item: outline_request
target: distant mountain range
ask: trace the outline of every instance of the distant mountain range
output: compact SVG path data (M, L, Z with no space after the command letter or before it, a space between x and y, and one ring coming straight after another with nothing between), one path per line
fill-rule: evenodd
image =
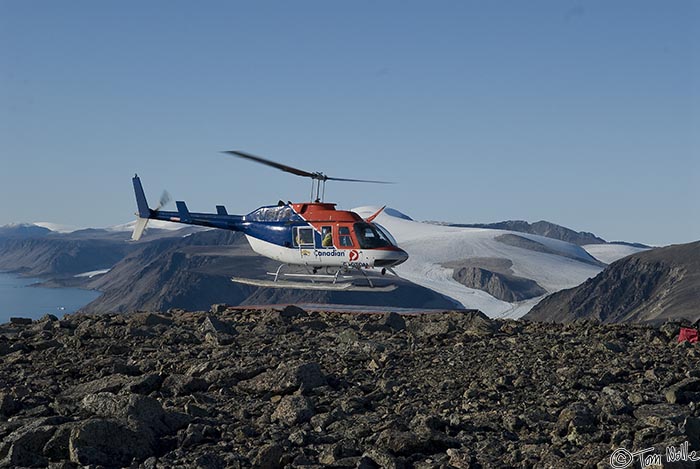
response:
M43 286L87 288L103 292L99 298L81 310L87 312L120 312L138 310L166 310L170 308L185 308L191 310L209 309L211 303L248 304L320 303L451 309L459 307L458 303L424 287L399 279L397 290L377 293L260 288L230 282L230 277L267 278L266 272L276 270L278 263L253 253L242 234L221 230L205 230L188 227L178 230L149 229L148 235L140 242L128 242L129 232L104 229L88 229L67 233L58 233L26 226L13 225L0 230L0 270L46 279ZM92 276L83 274L95 272Z
M608 242L590 232L578 232L562 226L546 221L539 221L532 223L520 220L510 220L486 224L449 224L449 226L476 228L482 228L504 230L533 234L564 241L582 246L592 244L604 244Z
M700 241L692 243L668 246L634 254L613 263L597 276L576 287L552 294L536 305L524 318L539 321L568 322L578 319L592 319L604 322L640 322L659 323L669 319L685 318L691 321L700 320Z
M230 276L262 278L277 267L277 263L253 253L244 238L237 233L164 223L153 229L139 242L127 242L131 223L103 229L50 230L59 225L7 225L0 228L0 269L46 279L45 285L78 287L99 290L103 294L83 310L94 312L125 311L137 309L164 310L173 307L204 309L217 302L232 304L309 303L326 303L428 308L453 308L459 306L480 309L491 316L519 317L550 293L575 286L598 274L607 263L642 249L631 245L611 244L590 233L578 232L547 222L509 221L486 225L454 225L416 222L398 210L388 208L375 220L389 229L412 257L398 269L401 278L395 291L378 293L338 292L260 288L231 283ZM379 207L359 207L356 211L365 217Z

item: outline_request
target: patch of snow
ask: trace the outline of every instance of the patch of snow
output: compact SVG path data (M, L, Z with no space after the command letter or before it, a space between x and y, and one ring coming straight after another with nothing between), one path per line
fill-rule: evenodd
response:
M90 278L92 278L98 275L102 275L110 271L112 269L104 269L102 270L98 270L90 271L74 275L74 277L79 278L85 277Z
M491 317L504 317L517 318L529 311L542 297L531 299L516 303L509 303L495 298L483 291L467 288L452 278L453 269L442 267L443 263L473 258L484 257L509 259L513 264L511 268L514 275L534 280L549 293L573 287L598 274L603 268L581 261L590 258L589 254L579 246L541 236L503 230L458 227L430 224L403 219L384 212L374 220L391 232L402 248L408 252L410 258L396 269L397 273L408 280L436 291L460 302L466 308L476 308ZM523 237L542 244L556 253L544 253L510 245L497 241L497 237L507 233ZM366 206L352 210L362 216L369 216L380 207Z
M34 225L48 229L54 232L61 233L70 233L82 229L78 227L67 225L60 224L49 222L36 222L32 224Z
M598 260L606 264L610 264L620 259L639 252L647 250L648 249L621 244L590 244L582 246L586 251Z

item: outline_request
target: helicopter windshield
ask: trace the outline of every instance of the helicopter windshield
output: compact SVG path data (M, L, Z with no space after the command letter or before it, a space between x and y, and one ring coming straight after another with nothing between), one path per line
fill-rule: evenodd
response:
M386 228L381 225L377 223L373 223L373 226L390 241L391 245L398 246L398 242L396 240Z
M386 235L382 231L382 230L369 223L363 222L359 222L354 224L355 233L360 247L364 249L368 249L392 246L392 243Z

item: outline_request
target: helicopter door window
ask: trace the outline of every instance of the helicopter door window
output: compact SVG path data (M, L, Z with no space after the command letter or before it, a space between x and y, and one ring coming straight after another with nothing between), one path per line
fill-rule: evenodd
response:
M313 228L297 228L295 238L295 246L314 246L313 233Z
M339 227L339 238L340 246L345 247L353 247L354 245L352 238L350 234L350 231L348 227Z
M322 247L327 248L333 248L333 235L331 226L323 226L321 230Z

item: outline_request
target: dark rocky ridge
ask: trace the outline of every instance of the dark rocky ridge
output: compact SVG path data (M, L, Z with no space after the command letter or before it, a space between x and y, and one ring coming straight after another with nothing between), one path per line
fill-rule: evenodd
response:
M586 252L584 257L572 255L567 253L553 250L541 243L522 236L509 233L497 236L495 240L507 245L538 252L546 253L566 257L598 266L605 266L606 264L602 263Z
M454 269L453 278L460 283L468 287L485 291L494 297L507 302L515 302L543 295L547 293L538 283L532 280L516 276L511 271L512 263L509 259L495 258L472 258L459 261L455 261L443 264L443 266Z
M0 324L0 464L4 467L191 467L385 467L389 468L472 467L607 467L611 453L619 447L635 450L654 446L661 455L666 447L688 441L697 450L700 439L700 347L676 342L677 327L669 324L660 329L641 326L602 325L584 322L566 325L489 320L477 312L416 316L310 313L291 306L283 311L235 311L215 306L216 314L183 312L69 316L60 321L50 317L26 324Z
M6 228L0 231L0 270L18 273L27 276L41 277L59 281L56 285L67 282L71 286L80 286L85 280L73 280L74 275L85 272L110 268L126 256L149 242L170 238L170 242L175 242L185 234L197 231L190 228L176 232L154 229L149 230L149 241L135 242L127 242L131 234L121 231L117 232L97 229L88 229L67 233L56 233L40 227L24 230Z
M614 262L598 275L577 287L552 294L536 305L525 317L530 320L564 322L572 321L580 318L593 319L603 322L650 322L659 323L671 318L685 318L691 321L700 320L700 241L691 243L659 248L635 254Z
M583 231L579 232L544 220L531 223L520 220L510 220L500 222L484 224L450 224L450 226L494 229L505 230L534 234L564 241L579 245L594 244L604 244L606 241L592 233Z
M61 236L53 237L48 235L40 238L0 238L0 270L17 272L27 276L33 276L37 277L48 276L61 278L68 277L84 272L109 268L125 256L133 247L123 241L119 242L100 239L86 239L80 240Z

